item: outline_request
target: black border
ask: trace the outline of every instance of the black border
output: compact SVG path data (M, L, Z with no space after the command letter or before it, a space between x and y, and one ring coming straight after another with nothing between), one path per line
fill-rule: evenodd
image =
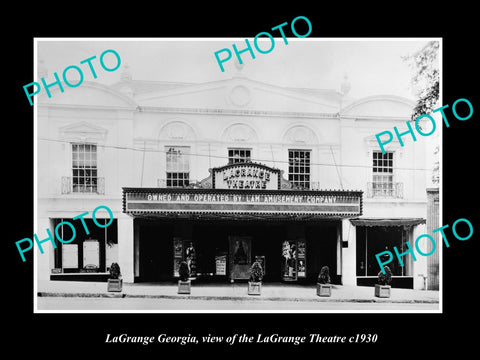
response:
M358 333L377 333L380 339L374 344L326 344L254 346L264 350L278 349L286 356L303 352L316 356L326 351L334 356L350 350L375 356L376 351L383 350L389 355L397 352L407 356L436 355L447 349L459 348L467 352L475 343L475 326L468 326L477 309L476 295L479 222L478 217L475 156L478 152L476 139L479 105L476 83L478 78L477 29L476 9L472 3L439 3L420 5L416 3L383 3L378 6L372 3L339 3L334 9L323 3L310 3L301 9L294 9L294 3L265 3L266 11L245 2L191 5L184 2L180 9L173 9L170 4L110 3L104 6L87 4L57 7L53 4L33 3L19 10L15 5L8 8L8 16L14 19L1 23L6 42L3 68L7 75L3 107L8 109L3 128L11 151L5 151L4 185L9 205L4 213L6 234L4 259L8 260L4 271L5 285L3 294L6 301L5 310L13 316L7 327L6 347L19 351L27 345L39 356L71 356L122 355L133 349L136 356L178 356L188 352L198 356L197 350L205 347L213 357L234 352L244 352L252 356L250 345L235 346L219 345L187 346L164 345L152 346L104 345L105 334L155 335L164 332L171 335L190 334L200 336L210 333L226 336L233 333L299 335L318 332L327 335L348 335ZM444 314L286 314L282 315L256 314L182 314L33 314L33 257L29 254L25 263L21 262L14 242L33 233L33 110L26 101L22 86L33 80L33 37L209 37L253 37L259 32L299 16L308 16L313 26L311 37L443 37L443 104L451 104L460 97L469 99L475 110L472 118L464 122L454 120L443 133L443 224L451 224L460 217L470 219L476 232L467 242L453 241L450 248L443 248Z

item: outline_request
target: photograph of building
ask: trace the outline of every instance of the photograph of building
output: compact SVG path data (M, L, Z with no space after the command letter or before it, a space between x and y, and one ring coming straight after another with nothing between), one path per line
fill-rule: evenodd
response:
M56 247L44 246L44 254L36 253L36 276L38 283L107 282L111 263L119 263L124 284L164 284L177 282L180 261L187 261L193 284L238 284L248 280L250 265L256 260L263 262L264 283L315 286L321 267L329 266L332 285L373 288L380 268L375 255L385 250L406 252L408 243L438 226L438 171L435 179L435 149L441 137L422 138L415 142L404 136L404 146L395 138L383 154L374 135L395 126L405 131L416 103L415 97L396 94L396 77L384 78L382 88L363 96L357 96L355 75L340 63L322 63L312 68L280 61L285 57L299 55L296 46L326 59L337 50L349 54L350 65L361 74L378 66L361 58L360 48L376 47L388 52L409 45L408 51L420 51L428 40L331 40L293 41L289 46L252 61L245 53L243 63L232 61L221 74L212 52L233 43L206 39L169 41L155 40L82 40L38 41L37 78L53 79L51 74L94 54L93 50L115 49L122 57L121 67L108 74L97 70L98 80L86 75L78 87L50 86L51 98L44 93L35 98L37 125L36 169L37 233L41 239L47 228L70 240L73 231L64 222L75 224L77 236L69 243L56 242ZM418 290L439 290L439 256L403 256L404 267L396 258L390 264L395 288ZM201 53L212 62L178 60L177 68L165 68L176 61L166 60L173 45L192 57ZM307 75L335 70L334 77L307 85L296 80L296 73L304 71ZM45 61L52 51L70 50L65 65ZM184 81L185 68L192 73L213 72L212 80ZM270 63L277 73L269 82L256 67ZM98 211L94 220L92 211L99 206L108 206L114 218L108 227L96 226L111 221L107 212ZM133 65L151 59L155 48L158 59L140 70ZM179 81L158 79L157 71L178 77ZM88 235L77 216L89 212L83 217ZM389 60L378 58L382 67Z

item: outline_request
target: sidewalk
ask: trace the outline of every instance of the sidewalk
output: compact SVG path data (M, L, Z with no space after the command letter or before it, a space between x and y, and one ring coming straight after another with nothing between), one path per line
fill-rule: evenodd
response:
M187 295L177 294L177 285L169 283L165 284L141 283L143 284L129 283L123 283L123 291L119 293L107 291L107 282L39 281L37 291L38 297L77 297L148 298L214 300L260 300L283 301L313 301L350 302L380 302L403 303L439 303L439 291L432 291L392 288L390 298L378 298L374 296L374 287L332 285L332 297L320 297L316 295L316 286L278 283L272 284L262 284L261 296L247 295L247 283L221 284L196 284L192 281L191 294Z

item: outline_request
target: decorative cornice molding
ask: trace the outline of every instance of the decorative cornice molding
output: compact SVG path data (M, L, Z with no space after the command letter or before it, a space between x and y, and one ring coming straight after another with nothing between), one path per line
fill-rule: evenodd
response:
M340 114L340 119L353 120L372 121L370 120L380 121L384 121L386 122L394 120L395 121L402 121L406 122L410 119L408 119L404 117L394 116L379 116L373 115L375 116L363 115L348 115Z
M194 114L220 115L245 116L254 116L277 117L289 117L312 118L316 119L327 118L338 118L338 113L318 113L296 112L271 111L259 110L237 109L200 108L190 108L168 107L161 107L139 106L138 109L139 112L156 112L171 113Z
M61 140L70 141L93 142L101 143L105 142L108 130L102 127L90 123L85 121L81 121L59 128L59 132Z
M103 105L79 105L77 104L73 105L69 104L41 103L40 102L36 104L39 108L66 109L77 111L101 110L106 111L126 111L133 112L138 111L138 107L113 106Z

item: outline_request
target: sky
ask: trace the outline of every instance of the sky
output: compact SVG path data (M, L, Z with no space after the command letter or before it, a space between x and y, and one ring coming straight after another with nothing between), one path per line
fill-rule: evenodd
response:
M288 38L288 45L281 37L276 39L272 52L265 54L258 53L253 44L253 39L248 39L255 54L255 59L247 52L241 54L244 64L241 73L248 78L277 86L339 90L346 75L350 84L349 96L353 98L382 94L396 95L415 100L415 95L410 84L413 71L402 58L419 50L427 44L429 39L417 38L394 39ZM84 81L96 81L107 85L119 81L124 65L128 65L133 80L149 80L178 82L199 83L228 79L238 72L234 63L235 56L231 44L236 44L239 50L246 48L245 38L199 39L134 39L64 39L37 38L37 58L42 60L48 71L48 80L55 81L52 74L56 71L60 78L64 68L70 65L79 66L84 72ZM109 49L114 49L120 56L122 64L118 70L111 72L102 71L99 62L100 54ZM232 53L232 59L224 63L225 71L221 71L216 59L214 53L227 47ZM99 78L93 79L87 65L79 62L95 55L98 57L92 61ZM260 49L267 50L271 45L270 39L266 38L258 42ZM114 63L112 54L106 54L105 59ZM75 74L74 69L68 73ZM222 52L221 57L227 54Z

